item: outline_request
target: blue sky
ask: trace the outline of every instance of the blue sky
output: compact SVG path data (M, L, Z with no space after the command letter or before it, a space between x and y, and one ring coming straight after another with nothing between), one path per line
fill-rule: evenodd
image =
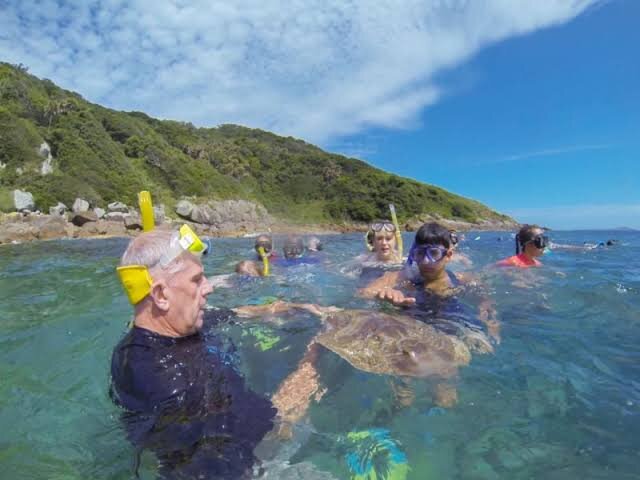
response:
M233 122L302 138L330 150L355 156L383 169L441 186L527 221L559 228L576 228L629 226L640 228L640 92L639 30L640 2L633 0L573 0L517 1L425 0L349 2L334 0L212 2L208 0L81 0L9 1L0 9L0 60L28 65L31 72L82 94L87 99L119 110L142 110L156 117L189 121L201 127Z

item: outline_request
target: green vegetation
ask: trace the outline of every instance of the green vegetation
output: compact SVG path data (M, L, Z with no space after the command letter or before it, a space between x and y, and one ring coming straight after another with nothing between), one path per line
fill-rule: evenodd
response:
M474 222L483 219L495 220L507 218L476 202L450 193L442 189L381 171L361 161L329 153L297 139L281 137L264 131L232 125L209 129L195 127L189 123L156 120L140 112L116 112L88 102L77 94L61 89L48 80L41 80L28 74L24 67L0 63L0 162L6 166L0 170L0 192L19 187L32 192L38 206L45 210L59 200L70 206L78 195L99 206L118 200L134 205L137 192L144 189L152 191L155 201L171 206L182 197L194 197L198 200L240 198L261 202L273 215L295 221L307 222L367 221L388 216L388 203L394 202L401 220L427 213ZM54 173L46 176L40 174L41 159L37 152L42 141L49 143L54 159Z

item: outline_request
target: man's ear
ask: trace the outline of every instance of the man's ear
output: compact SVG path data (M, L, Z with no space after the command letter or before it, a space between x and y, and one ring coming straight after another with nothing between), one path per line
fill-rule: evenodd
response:
M453 254L453 249L451 248L447 250L446 256L449 258L451 258Z
M163 279L159 281L154 282L151 287L150 296L155 306L159 309L166 312L169 308L170 303L168 297L166 296L167 286Z

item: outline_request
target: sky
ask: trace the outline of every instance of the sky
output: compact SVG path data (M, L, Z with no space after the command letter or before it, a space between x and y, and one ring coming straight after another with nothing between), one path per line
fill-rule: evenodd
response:
M201 127L235 123L297 137L332 151L359 158L385 170L439 186L484 203L523 222L535 222L555 229L640 227L640 28L640 2L633 0L493 0L351 1L241 0L233 2L148 0L0 1L0 60L27 66L31 72L77 92L90 101L120 110L139 110L156 117L187 121Z

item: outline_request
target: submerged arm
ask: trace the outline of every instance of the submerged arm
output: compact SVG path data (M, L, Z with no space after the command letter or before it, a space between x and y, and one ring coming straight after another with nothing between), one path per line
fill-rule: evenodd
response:
M288 313L295 310L303 310L318 316L341 310L335 307L324 307L314 304L307 304L289 303L282 301L276 301L272 303L264 305L252 305L237 307L232 310L240 317L251 318L271 314L275 314Z

